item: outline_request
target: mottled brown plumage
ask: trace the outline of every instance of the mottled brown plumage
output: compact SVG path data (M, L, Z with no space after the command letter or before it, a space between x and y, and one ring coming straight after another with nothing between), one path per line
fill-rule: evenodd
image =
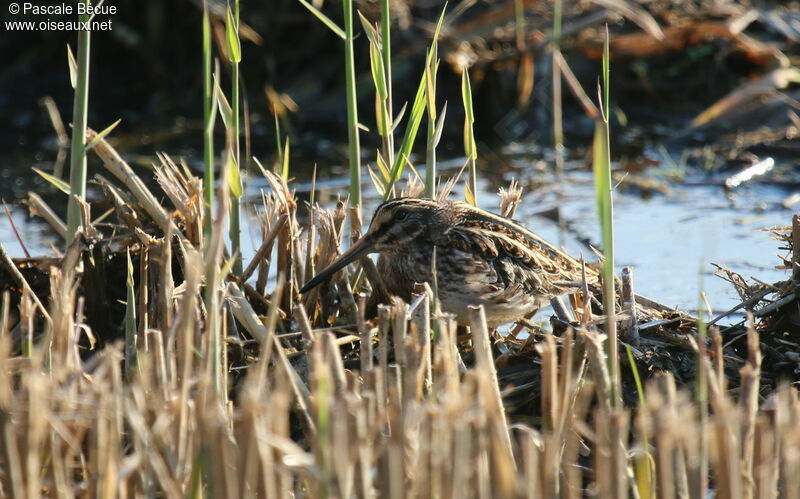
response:
M307 283L300 292L309 290L351 262L369 253L379 253L378 268L387 292L409 301L416 283L431 282L434 247L436 250L436 262L439 299L443 310L455 314L460 323L466 323L467 305L483 305L490 327L510 322L535 311L552 297L577 291L582 278L580 262L573 259L514 221L456 201L437 202L429 199L401 198L385 202L377 208L367 233L336 261ZM589 282L596 281L596 275L589 271Z

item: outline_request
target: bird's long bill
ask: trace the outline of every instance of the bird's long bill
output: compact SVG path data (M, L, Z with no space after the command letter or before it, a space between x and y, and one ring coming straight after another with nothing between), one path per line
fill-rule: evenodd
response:
M329 266L321 271L301 288L300 293L306 293L324 281L328 279L344 267L363 256L369 253L373 246L371 238L366 236L356 241L351 247Z

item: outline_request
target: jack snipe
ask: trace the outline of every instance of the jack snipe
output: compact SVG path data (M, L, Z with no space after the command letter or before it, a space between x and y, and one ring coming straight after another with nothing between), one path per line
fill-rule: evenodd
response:
M439 299L443 310L456 315L460 324L467 324L467 305L484 305L488 326L493 327L513 321L534 312L553 297L578 291L582 277L581 264L512 220L482 210L462 202L409 198L399 198L381 204L377 209L366 234L357 241L330 266L320 272L301 289L301 293L307 292L352 262L370 253L379 253L378 266L386 291L409 302L415 283L431 282L433 250L436 246L436 264ZM596 280L596 274L587 270L589 282Z

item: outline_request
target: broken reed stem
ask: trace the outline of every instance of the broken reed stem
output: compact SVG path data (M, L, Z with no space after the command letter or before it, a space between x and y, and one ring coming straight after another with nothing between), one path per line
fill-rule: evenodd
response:
M101 139L92 149L100 158L107 169L121 182L125 185L145 211L156 223L164 231L171 222L169 215L139 177L117 152L105 139ZM95 139L97 134L93 129L87 129L87 140L91 141ZM176 234L183 236L176 227Z
M209 343L208 368L212 374L212 386L214 394L221 397L226 395L223 389L227 369L223 364L223 346L227 349L222 324L224 316L221 310L221 295L222 279L226 276L220 276L220 266L224 249L224 242L223 238L225 221L228 216L229 198L228 186L224 182L219 188L217 210L216 216L212 223L210 238L204 242L204 273L205 281L203 302L206 310L205 335ZM229 161L223 161L222 178L227 178L228 170L233 167Z
M718 381L719 385L718 390L722 392L724 382L716 376L714 371L709 369L707 335L707 328L703 303L704 295L701 290L700 297L700 302L697 321L697 339L698 347L696 359L696 376L695 401L699 415L700 424L705 427L709 418L709 392L715 388L712 384L712 378ZM706 432L702 432L697 442L699 459L699 465L695 471L693 479L695 492L704 498L708 490L709 452L709 439ZM698 268L701 287L703 272L702 265Z
M758 409L759 387L761 372L761 356L759 338L754 326L752 313L748 312L747 346L748 354L747 361L741 370L741 391L739 402L742 417L741 442L741 466L743 477L743 491L744 497L754 497L755 454L756 420Z
M67 239L67 229L66 225L42 198L37 194L31 191L28 195L27 205L31 216L39 216L43 218L57 234L65 240Z
M420 335L422 362L420 368L422 373L424 392L429 395L432 390L433 381L432 370L432 347L431 343L432 333L431 324L432 320L431 317L433 308L432 303L433 292L426 282L424 285L424 296L421 311L422 320L420 330Z
M623 333L625 340L635 346L639 344L639 332L637 314L636 296L634 290L633 267L626 266L621 270L622 291L622 295L621 299L623 310L627 313L629 317L625 322Z
M47 310L34 292L25 278L13 262L2 243L0 243L0 263L7 268L6 269L21 288L33 299L42 315L51 327L53 322Z
M472 333L472 338L475 351L477 369L485 381L484 388L484 400L489 403L499 421L502 428L507 428L506 416L501 397L491 347L488 328L483 307L468 306L468 310ZM510 436L506 430L501 436L501 441L508 455L512 455Z
M541 359L541 405L542 415L544 419L544 427L553 430L557 428L560 413L559 402L560 402L558 386L558 367L555 342L552 333L548 332L545 336L544 342L537 345L537 349Z
M373 354L372 331L366 321L365 317L367 297L366 293L358 293L358 309L357 314L359 335L361 339L360 346L360 353L361 371L365 374L373 370L374 361Z
M246 282L258 266L265 258L269 257L268 253L270 253L273 247L275 240L284 227L288 219L286 214L281 214L269 233L264 238L261 245L252 258L246 269L241 274L239 277L239 282Z

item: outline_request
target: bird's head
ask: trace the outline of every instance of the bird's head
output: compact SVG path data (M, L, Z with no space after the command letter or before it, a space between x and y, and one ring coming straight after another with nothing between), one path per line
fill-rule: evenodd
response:
M329 278L347 265L360 258L371 253L381 253L402 252L411 245L419 242L420 238L428 237L431 229L430 222L437 210L437 204L434 200L411 198L400 198L385 202L376 209L367 232L336 260L304 285L300 292L305 293Z

